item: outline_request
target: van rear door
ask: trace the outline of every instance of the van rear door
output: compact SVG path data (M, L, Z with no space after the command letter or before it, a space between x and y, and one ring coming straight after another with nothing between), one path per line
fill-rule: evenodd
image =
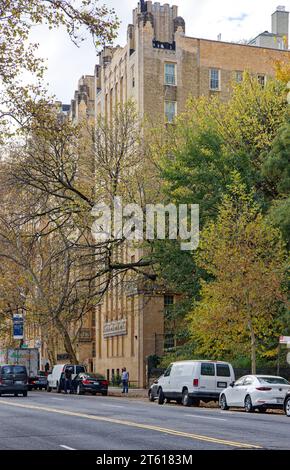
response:
M27 370L25 366L18 365L14 365L16 366L13 366L13 372L14 384L17 385L26 385L27 383Z
M216 363L216 391L219 393L230 385L230 383L234 381L234 378L233 373L229 364L225 363Z
M200 365L200 371L199 388L200 392L204 394L208 393L212 394L216 394L216 377L215 364L212 362L201 362Z

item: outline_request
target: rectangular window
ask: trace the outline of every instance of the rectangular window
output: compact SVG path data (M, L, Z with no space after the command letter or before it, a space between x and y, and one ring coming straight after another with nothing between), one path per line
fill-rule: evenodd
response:
M236 71L235 76L235 81L239 84L243 82L243 72L241 71Z
M166 63L165 66L165 83L166 85L175 86L176 84L176 65L172 63Z
M92 342L92 357L96 357L96 343L94 342Z
M220 89L220 70L218 69L210 69L210 90L219 91Z
M201 366L201 375L208 376L215 376L215 367L213 363L202 363Z
M266 81L266 76L261 74L260 74L257 76L258 82L261 86L263 88L265 87Z
M131 72L132 84L132 88L136 87L135 86L135 68L134 64L131 68Z
M174 101L166 101L165 104L165 115L166 121L167 123L171 123L173 122L176 115L176 111L177 103Z
M216 365L217 371L217 376L220 377L230 377L230 369L228 365L226 364L218 364Z

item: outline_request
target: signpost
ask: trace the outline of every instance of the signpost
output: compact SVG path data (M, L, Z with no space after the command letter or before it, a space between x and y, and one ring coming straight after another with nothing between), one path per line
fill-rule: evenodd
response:
M23 340L24 336L24 322L23 315L21 314L13 314L13 338L17 340Z

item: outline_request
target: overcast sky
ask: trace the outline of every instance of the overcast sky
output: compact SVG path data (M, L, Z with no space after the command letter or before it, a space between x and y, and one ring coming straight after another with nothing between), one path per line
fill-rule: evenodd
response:
M179 15L184 17L186 24L186 35L191 36L212 39L217 39L218 34L222 33L222 41L249 39L266 30L271 31L271 15L279 4L277 0L244 0L240 1L226 0L167 0L159 2L179 6ZM42 27L34 30L33 39L40 43L40 54L47 59L48 71L46 75L46 80L49 85L49 91L64 103L70 103L79 78L86 74L93 74L94 66L97 61L96 52L90 38L85 42L80 49L76 48L67 37L64 31L59 30L49 31ZM132 10L137 6L137 0L100 0L100 4L105 4L109 7L113 7L122 23L119 31L119 35L116 44L125 45L127 25L132 22ZM285 2L281 1L280 5L285 5L288 12L290 5L289 0Z

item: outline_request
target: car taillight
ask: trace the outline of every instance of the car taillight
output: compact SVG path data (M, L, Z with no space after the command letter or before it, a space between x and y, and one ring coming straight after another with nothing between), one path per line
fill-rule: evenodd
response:
M256 390L263 391L270 391L273 389L269 387L256 387Z
M199 385L199 380L198 379L194 379L193 381L193 385L194 387L198 387Z
M106 386L108 386L108 381L101 381L101 385Z
M91 382L88 380L86 379L81 382L85 385L89 385Z

